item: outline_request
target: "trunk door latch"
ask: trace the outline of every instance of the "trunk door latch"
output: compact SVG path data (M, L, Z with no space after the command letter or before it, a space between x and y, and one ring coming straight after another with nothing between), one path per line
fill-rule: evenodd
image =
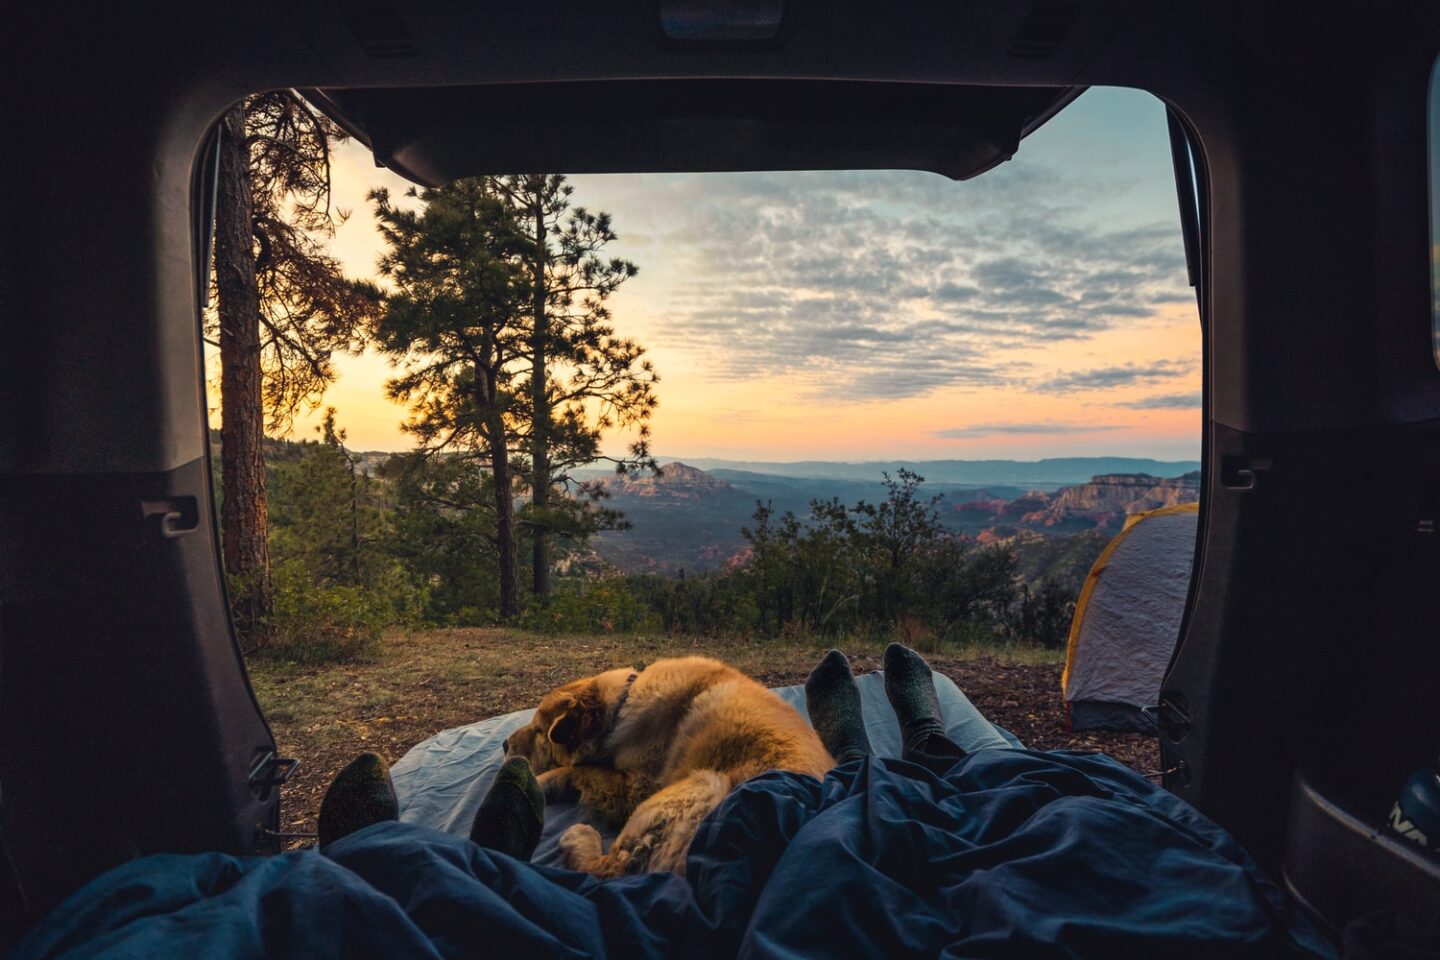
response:
M1168 695L1161 695L1159 704L1142 708L1142 713L1170 740L1177 741L1183 738L1191 725L1191 719L1179 699Z
M300 764L299 759L279 757L273 750L266 749L259 753L248 777L249 786L257 799L263 800L267 798L271 790L284 785L292 776Z

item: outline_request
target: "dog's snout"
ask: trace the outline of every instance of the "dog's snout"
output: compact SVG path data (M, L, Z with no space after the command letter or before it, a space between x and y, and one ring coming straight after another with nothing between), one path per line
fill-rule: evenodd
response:
M507 736L502 742L502 753L507 754L509 753L509 739Z

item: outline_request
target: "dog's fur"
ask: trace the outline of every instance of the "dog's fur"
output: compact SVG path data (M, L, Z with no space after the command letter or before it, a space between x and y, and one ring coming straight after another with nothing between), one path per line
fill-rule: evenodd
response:
M507 738L506 757L526 757L551 800L576 791L596 822L623 828L607 853L603 851L599 833L589 824L574 825L559 839L568 867L604 877L653 871L683 871L686 852L700 823L739 782L770 769L790 770L822 778L835 762L801 714L759 683L724 663L704 657L660 659L639 673L622 668L567 684L545 696L531 722Z

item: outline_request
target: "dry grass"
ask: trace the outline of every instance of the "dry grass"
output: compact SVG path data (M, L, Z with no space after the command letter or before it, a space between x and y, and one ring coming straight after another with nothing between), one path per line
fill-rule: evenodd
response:
M388 634L378 652L363 662L309 667L263 659L249 664L253 684L274 729L282 754L299 758L303 765L285 792L284 829L295 831L312 829L320 798L333 775L359 751L373 750L393 762L415 744L440 730L535 705L544 693L566 681L614 667L641 666L660 657L699 654L720 657L772 687L801 682L825 648L814 644L633 636L551 637L499 629L454 629ZM1154 741L1140 736L1072 736L1064 731L1059 682L1061 652L1032 649L949 649L927 655L933 666L954 679L982 711L1035 748L1103 749L1144 772L1158 764ZM878 668L882 644L846 644L846 650L860 673Z

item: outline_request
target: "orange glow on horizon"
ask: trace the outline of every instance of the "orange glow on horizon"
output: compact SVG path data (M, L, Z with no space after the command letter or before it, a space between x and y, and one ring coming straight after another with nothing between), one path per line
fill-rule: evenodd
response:
M764 374L738 380L716 376L714 364L664 325L665 298L680 268L665 262L663 245L635 256L642 270L610 300L617 332L645 344L661 375L660 406L651 423L652 449L661 457L709 457L750 460L1037 459L1050 456L1119 455L1198 460L1201 424L1199 408L1185 401L1200 392L1200 330L1194 301L1168 303L1152 314L1078 337L995 350L988 359L1006 375L994 385L939 388L905 398L884 400L818 396L814 380ZM400 428L406 409L384 398L384 382L396 373L384 357L371 353L333 358L338 377L314 411L298 418L289 436L293 439L313 439L325 407L332 405L353 449L396 451L413 446ZM398 195L410 186L388 171L375 168L366 151L351 143L337 151L333 161L335 205L350 216L339 228L330 249L352 276L373 277L381 244L364 193L382 184ZM1046 387L1055 378L1124 365L1170 364L1171 374L1135 385L1056 393ZM605 443L607 453L621 454L632 437L617 431ZM218 392L211 383L212 422L218 424ZM617 214L617 225L624 239L626 227Z

